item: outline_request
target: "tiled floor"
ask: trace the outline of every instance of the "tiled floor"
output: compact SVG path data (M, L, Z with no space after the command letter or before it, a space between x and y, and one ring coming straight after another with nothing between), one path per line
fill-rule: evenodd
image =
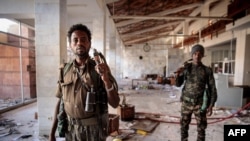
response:
M153 89L149 90L145 89L137 90L129 90L129 88L123 88L119 93L125 95L127 104L131 104L135 106L135 112L148 113L152 114L144 114L144 116L140 116L140 118L150 118L157 121L162 121L159 124L152 132L145 135L139 134L133 134L126 140L129 141L180 141L179 119L180 117L180 101L179 103L180 90L174 87L159 85L155 85ZM14 140L23 141L46 141L47 137L38 136L38 123L35 118L35 114L37 111L36 102L25 106L5 113L1 115L0 120L0 141L10 141ZM226 124L246 124L237 118L228 118L231 114L229 109L225 110L224 108L220 107L216 107L212 116L208 120L209 124L207 130L206 141L223 141L223 126ZM133 132L130 128L134 123L140 120L135 120L130 122L120 121L119 128L120 129L119 134L125 134L123 133ZM196 129L195 120L192 120L193 125L190 125L189 136L189 140L192 141L196 140ZM11 134L6 135L3 133L8 133L9 128L4 128L3 124L6 124L11 122L13 126ZM117 114L117 109L110 108L110 113ZM21 138L17 139L23 135L33 135L24 139ZM106 141L111 141L115 138L110 136Z

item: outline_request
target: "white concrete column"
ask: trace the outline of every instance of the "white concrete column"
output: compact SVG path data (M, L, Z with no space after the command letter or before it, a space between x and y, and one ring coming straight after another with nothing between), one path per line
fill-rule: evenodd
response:
M48 135L51 129L55 106L57 99L55 97L56 85L58 80L59 72L59 65L65 60L67 55L66 46L66 34L67 28L66 23L67 19L66 8L66 0L35 0L35 24L36 38L35 36L36 44L35 42L36 50L36 80L38 107L39 132L39 135Z
M177 42L177 40L176 36L172 36L171 39L172 37L172 41L171 42L173 47ZM174 31L170 33L173 35L176 35L176 32Z
M106 54L107 62L114 77L117 79L120 77L120 61L117 59L121 57L117 54L121 54L120 53L118 49L119 48L121 43L118 37L117 33L115 29L115 25L114 25L112 20L109 19L108 15L105 15L107 20L104 21L106 26L106 29L104 34L107 36L105 36L106 50Z
M103 23L103 19L100 15L99 18L94 19L92 22L92 43L91 43L93 48L97 49L99 51L103 54L105 54L105 53L104 49L105 50L104 46L105 48L104 42L105 38L104 40L104 34L105 34L103 29L104 27Z
M250 84L250 78L249 80L250 74L250 64L248 60L250 59L250 57L248 54L250 50L249 45L250 47L250 35L247 30L242 30L237 32L236 35L237 39L236 43L236 47L235 64L234 82L234 85L241 86L249 86ZM248 29L249 30L250 32L250 29Z
M184 21L183 24L183 35L188 35L189 33L187 32L189 32L188 28L189 30L189 25L187 21ZM182 39L182 47L184 47L184 41L186 36L183 36Z
M189 33L189 29L188 31L189 27L188 23L189 22L185 21L183 23L183 33L184 35L188 35Z
M120 80L123 78L123 71L122 73L123 67L122 69L123 63L123 51L122 44L121 40L116 39L116 48L115 46L116 54L115 52L116 60L116 74L115 76L118 82ZM117 37L119 36L117 35L116 35Z
M168 48L166 51L166 71L165 76L169 76L170 72L169 71L169 58L168 60L169 56L168 58L169 50Z
M116 56L117 58L116 53L116 37L117 36L113 35L108 36L110 37L109 42L109 50L107 50L107 55L109 59L108 61L109 61L108 63L114 77L117 77L116 70L116 58L117 60Z

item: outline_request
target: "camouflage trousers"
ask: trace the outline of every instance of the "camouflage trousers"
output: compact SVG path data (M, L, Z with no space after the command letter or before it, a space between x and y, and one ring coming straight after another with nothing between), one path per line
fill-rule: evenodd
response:
M195 104L190 102L184 101L182 102L181 111L181 117L180 121L181 127L181 141L188 141L188 136L189 124L191 123L192 115L193 113L195 116L195 117L197 125L197 133L198 131L197 137L197 141L205 141L205 130L207 127L207 121L206 112L200 112L200 109L202 104Z
M86 126L74 124L75 125L68 125L68 131L66 131L65 136L66 141L106 141L106 137L100 136L99 132L99 128L98 124L94 125L90 125Z

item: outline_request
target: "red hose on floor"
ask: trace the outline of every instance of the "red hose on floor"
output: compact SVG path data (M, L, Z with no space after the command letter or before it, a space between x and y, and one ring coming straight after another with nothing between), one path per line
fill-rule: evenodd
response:
M212 122L208 122L208 124L211 124L219 122L235 117L235 115L239 114L242 111L248 108L249 106L250 108L250 102L249 102L236 112L226 117L220 117L208 118L208 120L213 119L217 119L217 120ZM163 120L159 120L156 118L144 117L146 118L134 118L137 119L149 119L149 120L161 122L168 123L180 124L180 122L168 121ZM136 114L141 115L147 115L162 116L167 116L167 115L156 113L152 113L140 112L136 112ZM177 118L181 118L178 116L168 116L170 117ZM189 123L192 125L196 125L196 123Z

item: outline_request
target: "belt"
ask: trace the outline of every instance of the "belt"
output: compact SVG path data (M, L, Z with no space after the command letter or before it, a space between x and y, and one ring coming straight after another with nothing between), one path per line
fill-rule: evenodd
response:
M74 125L97 125L98 121L97 123L97 118L93 117L93 118L80 119L72 118L68 116L68 118L69 124Z
M190 98L186 96L181 97L183 98L183 100L193 103L195 103L199 101L203 101L203 99L201 98Z

